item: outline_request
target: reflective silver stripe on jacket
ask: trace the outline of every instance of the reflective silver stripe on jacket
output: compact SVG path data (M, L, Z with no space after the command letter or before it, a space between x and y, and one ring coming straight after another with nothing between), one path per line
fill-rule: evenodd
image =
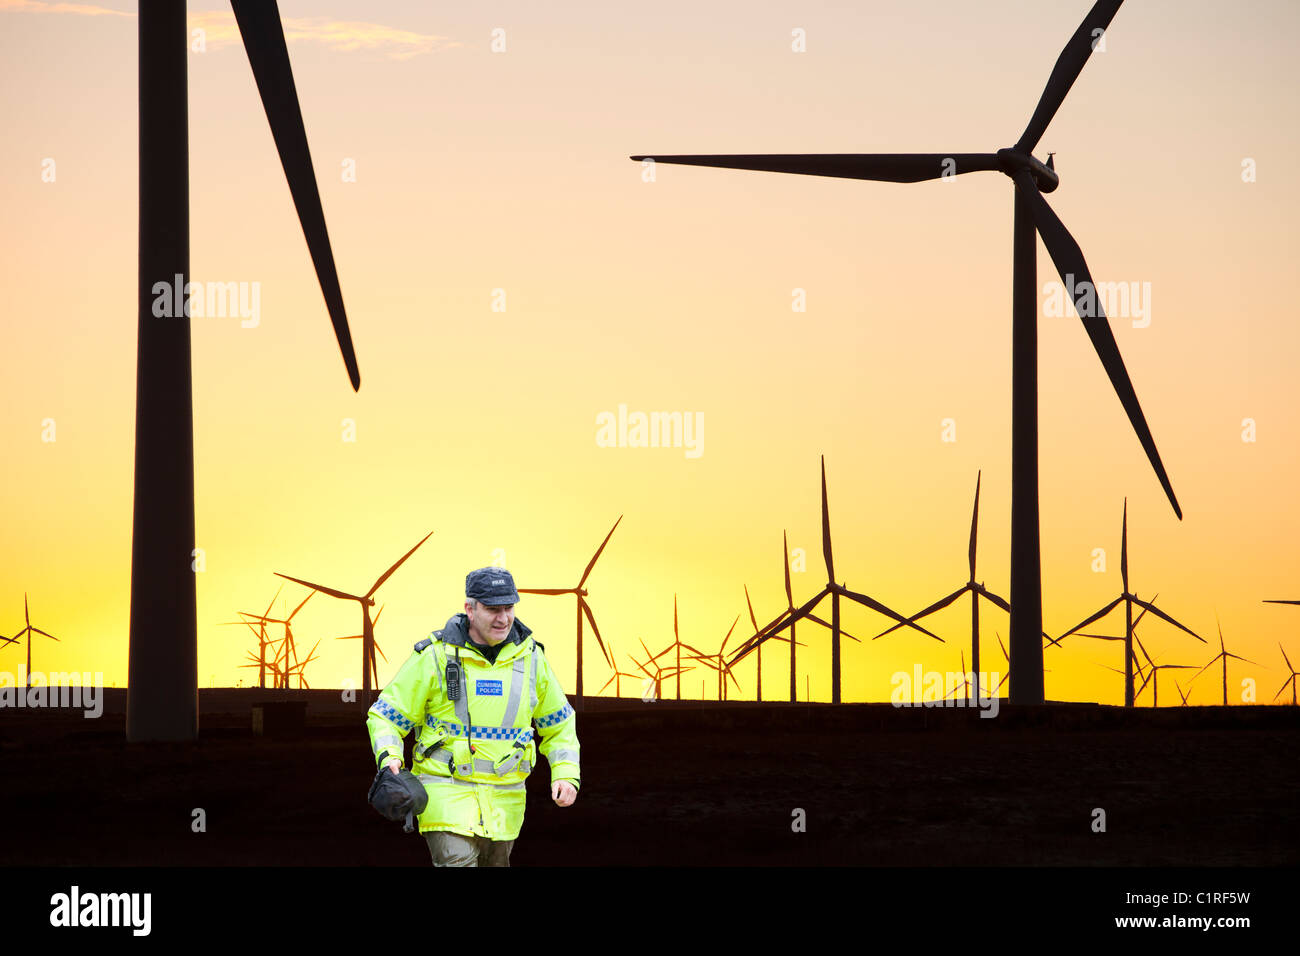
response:
M440 784L448 782L463 786L474 786L479 785L496 787L503 790L523 790L526 785L524 781L519 781L511 783L502 783L480 782L440 775L419 774L418 779L422 782L427 783Z
M577 751L565 749L554 749L547 756L548 761L552 764L560 762L579 763L579 754Z
M538 699L536 687L537 683L537 659L539 651L534 642L530 654L529 698L529 712L530 716L536 710L538 703Z
M526 664L523 656L518 656L513 663L511 673L511 686L505 714L502 721L504 726L515 726L523 687Z
M375 746L380 749L388 749L390 756L402 757L403 743L401 739L389 734L382 734L375 737Z

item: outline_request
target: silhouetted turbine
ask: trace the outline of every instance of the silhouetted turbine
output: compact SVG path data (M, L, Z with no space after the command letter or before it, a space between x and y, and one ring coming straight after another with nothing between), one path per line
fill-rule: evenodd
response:
M159 289L186 288L189 276L189 202L187 69L189 42L186 0L145 0L138 4L139 192L138 339L127 733L128 741L192 740L198 733L195 575L191 563L195 546L191 336L188 314L156 316ZM358 390L360 379L277 6L274 0L232 0L232 6L353 388Z
M265 689L265 668L266 660L265 655L266 649L271 643L267 635L266 624L274 604L283 589L283 585L280 585L264 613L260 615L249 612L238 612L244 617L259 621L259 628L253 628L249 620L243 619L233 622L221 622L221 626L244 624L250 628L259 640L259 688Z
M1288 679L1282 686L1273 699L1275 702L1289 684L1292 687L1293 695L1293 705L1297 705L1297 677L1300 673L1295 670L1286 654L1280 642L1279 643L1279 649L1283 656L1290 675Z
M573 594L577 599L575 704L581 710L583 695L583 656L582 652L583 620L585 614L608 665L613 668L614 664L603 642L591 610L585 599L588 593L584 585L595 564L621 520L621 514L587 565L576 587L560 589L540 589L518 588L519 594L528 593L543 595L554 595Z
M840 599L845 598L891 618L942 642L941 638L917 624L910 622L897 612L868 596L851 590L835 581L832 546L829 525L828 501L824 460L821 456L821 494L823 554L828 583L818 594L797 609L793 609L783 614L764 631L749 638L735 653L729 663L733 667L763 642L805 617L816 620L811 610L827 596L832 597L832 703L841 703L840 635L850 636L840 628Z
M1013 260L1012 451L1011 649L1012 659L1011 702L1043 703L1041 583L1038 505L1037 311L1036 236L1040 234L1074 302L1089 338L1178 518L1183 517L1106 318L1081 249L1042 196L1060 183L1050 154L1046 165L1031 154L1123 0L1098 0L1062 50L1028 126L1014 146L991 153L704 155L638 155L632 160L905 183L911 183L979 171L999 171L1012 179L1015 187Z
M383 609L382 605L375 615L372 621L372 645L375 652L387 662L387 659L383 652L381 647L373 636L373 629L377 624L382 614ZM372 653L370 660L371 672L371 677L376 687L379 686L377 671L377 662L375 657ZM335 639L352 639L365 640L364 634L342 636Z
M794 650L797 642L794 638L795 625L791 624L791 637L777 637L773 639L785 641L791 644L791 701L794 701ZM756 701L762 702L762 687L761 683L762 667L762 647L761 642L757 648L756 687ZM785 556L786 588L790 611L794 610L790 587L788 556L784 530L783 533L783 552ZM757 625L756 618L746 584L744 588L748 610L755 636L763 630ZM810 619L822 622L810 614Z
M740 686L725 659L725 648L739 620L739 613L734 620L726 635L718 652L714 654L695 654L691 656L716 671L718 676L718 702L726 701L726 679L729 678L739 691Z
M369 615L369 607L374 605L373 595L392 574L433 534L432 530L380 576L364 595L357 595L330 588L281 573L275 572L279 576L340 599L357 601L360 605L362 614L362 660L363 696L369 701L372 675L377 675L373 626L373 622ZM376 676L375 685L379 684Z
M1216 622L1220 638L1221 652L1213 658L1193 676L1192 681L1216 662L1222 659L1223 706L1228 706L1227 689L1227 658L1233 658L1257 666L1261 666L1254 662L1226 651L1223 635L1216 615Z
M662 681L670 677L679 677L681 673L687 672L694 669L690 667L666 669L658 662L658 658L672 649L671 645L653 656L643 640L639 639L642 646L649 658L644 663L629 655L632 660L653 683L655 699L662 699ZM652 666L655 668L653 673L648 669Z
M26 644L26 676L25 680L26 686L30 688L31 662L31 650L33 635L38 634L59 642L56 637L41 629L31 625L27 594L24 592L24 603L25 627L15 634L13 638L6 638L7 642L19 643L19 639L26 635L27 639Z
M290 657L296 663L297 659L296 650L293 640L291 620L316 592L311 589L301 603L284 618L278 619L263 615L253 615L242 612L248 617L259 622L264 629L267 624L279 624L283 626L285 636L280 640L274 663L274 669L277 676L276 688L288 689L287 679L291 672Z
M981 472L977 472L977 486L975 492L968 548L969 581L954 592L907 619L913 622L945 608L967 592L971 593L971 627L972 671L978 675L980 671L979 622L979 608L978 601L981 596L1004 611L1010 612L1011 608L1006 600L986 589L982 582L976 583L976 565L978 512ZM902 624L896 624L872 638L877 639L897 629ZM1044 630L1042 637L1049 637Z
M1126 655L1125 670L1125 707L1134 706L1134 692L1132 672L1132 664L1135 657L1132 643L1134 623L1131 610L1134 604L1150 611L1160 618L1184 631L1205 644L1203 638L1148 602L1143 601L1129 591L1127 552L1127 514L1125 497L1122 526L1121 569L1123 591L1119 597L1066 632L1050 643L1059 644L1061 640L1105 616L1122 601L1125 605L1126 621L1125 644Z
M611 677L600 689L597 693L598 695L603 693L612 682L616 687L615 697L621 697L621 677L626 676L633 679L639 679L639 675L633 673L619 671L616 665L613 668L613 673ZM613 656L613 645L611 640L610 646L611 650L611 656Z
M1194 669L1195 665L1163 664L1156 664L1154 660L1145 650L1140 641L1138 641L1138 646L1149 665L1147 675L1136 692L1135 699L1139 698L1149 681L1153 688L1153 708L1158 708L1158 674L1161 669Z

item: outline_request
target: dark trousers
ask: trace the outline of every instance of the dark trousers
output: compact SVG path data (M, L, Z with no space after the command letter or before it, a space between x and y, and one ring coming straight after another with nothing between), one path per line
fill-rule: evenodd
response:
M429 843L433 866L509 866L509 857L514 841L498 841L476 836L466 836L448 831L426 831L423 835Z

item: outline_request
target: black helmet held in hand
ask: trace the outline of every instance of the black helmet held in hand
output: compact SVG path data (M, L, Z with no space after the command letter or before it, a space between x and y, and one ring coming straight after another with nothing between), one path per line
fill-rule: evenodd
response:
M424 785L410 771L402 770L395 774L387 766L380 768L370 789L368 797L370 803L383 817L396 822L404 822L404 832L414 832L414 820L426 808L428 797Z

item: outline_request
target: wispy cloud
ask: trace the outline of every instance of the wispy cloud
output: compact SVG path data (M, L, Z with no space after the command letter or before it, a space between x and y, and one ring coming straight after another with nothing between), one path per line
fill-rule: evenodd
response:
M392 59L404 60L440 49L462 46L459 42L435 35L418 33L369 22L340 20L321 17L286 18L282 20L287 43L319 43L330 49L343 52L376 51ZM135 12L120 11L90 4L33 0L0 0L0 12L135 17ZM202 11L191 14L188 19L191 30L203 29L206 47L212 49L239 43L238 27L230 11Z
M69 14L91 16L109 16L134 17L135 13L86 4L62 2L37 2L37 0L0 0L0 12L45 13Z
M391 59L404 60L440 49L462 45L445 37L408 31L368 22L338 20L323 17L282 18L287 43L310 42L323 44L327 48L344 52L371 50L382 52ZM232 13L220 10L193 13L189 18L191 29L200 28L205 31L207 44L210 48L239 42L238 29Z

